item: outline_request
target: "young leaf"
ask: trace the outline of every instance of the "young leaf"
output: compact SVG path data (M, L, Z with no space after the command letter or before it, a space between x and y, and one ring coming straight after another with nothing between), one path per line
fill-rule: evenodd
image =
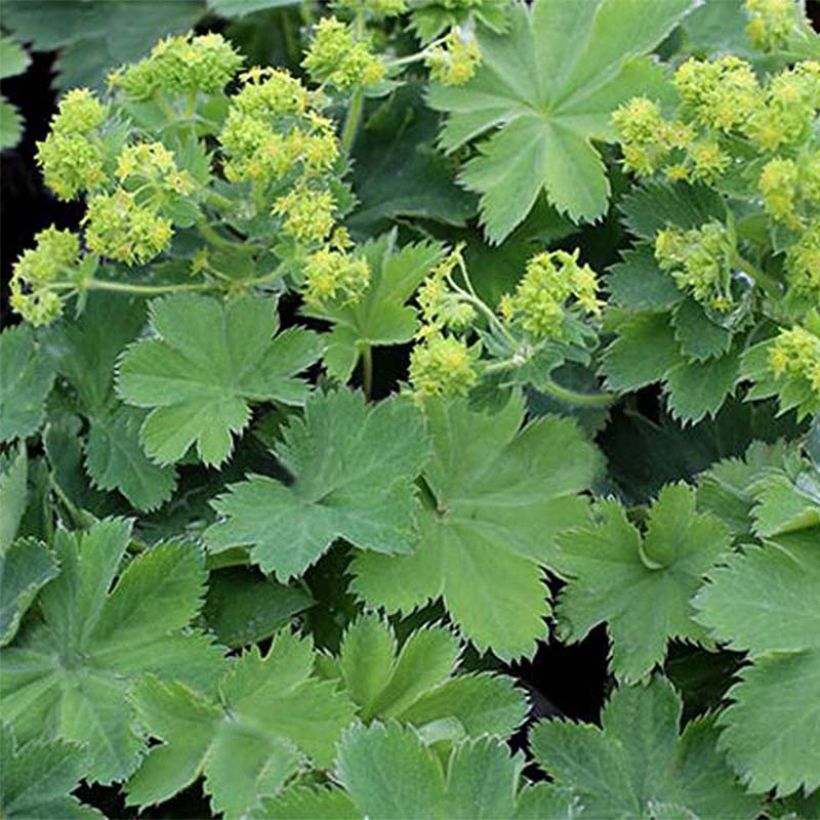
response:
M218 551L237 546L252 545L251 557L266 572L273 571L282 582L301 574L328 549L335 539L342 537L358 548L388 553L410 551L416 542L417 503L414 482L429 453L421 412L409 401L398 397L369 407L361 394L343 390L325 395L315 394L306 403L304 419L291 418L283 432L283 443L275 453L294 479L288 484L257 474L231 487L228 493L217 498L212 505L223 518L204 533L209 549Z
M118 298L114 300L98 294L89 299L82 316L72 322L62 322L47 335L45 346L58 371L70 384L77 408L88 420L88 435L85 445L85 466L94 486L102 490L118 490L139 510L153 510L170 497L176 485L175 469L157 465L146 456L139 442L139 429L145 418L145 411L124 405L117 397L114 388L114 369L118 357L126 346L134 341L145 324L145 309L143 301Z
M412 633L398 652L396 636L388 623L374 614L364 614L349 627L343 638L339 660L339 671L342 683L358 707L358 714L364 721L394 719L421 727L448 720L453 721L461 737L491 734L506 738L523 721L527 710L523 693L513 688L508 678L486 674L453 674L458 661L460 643L450 630L432 625Z
M576 641L584 638L594 626L605 621L612 641L612 667L619 678L629 682L640 680L665 658L667 641L673 638L692 641L702 640L705 636L699 625L692 620L693 610L688 602L702 583L705 574L729 548L728 530L723 523L711 515L695 513L695 492L683 485L666 485L651 509L645 538L628 520L625 511L616 501L604 502L597 508L601 523L561 534L558 538L560 554L554 563L558 570L570 579L560 596L557 611L569 638Z
M353 589L371 605L385 607L390 611L408 611L440 596L461 632L482 651L491 648L499 657L510 658L532 653L537 639L545 635L546 590L541 580L541 566L549 564L555 552L554 538L561 529L581 523L586 515L586 501L577 494L590 484L599 467L599 456L571 420L544 416L519 431L524 415L521 401L514 399L496 416L473 411L466 401L428 401L426 407L434 457L422 475L430 496L420 519L422 539L413 553L406 556L357 555L353 562Z
M552 776L556 784L570 787L577 793L584 808L584 817L659 817L654 805L667 804L681 807L685 812L673 816L712 818L746 818L755 816L759 801L744 793L716 748L717 732L711 717L697 719L689 723L679 737L682 701L669 682L656 676L645 686L621 687L614 692L602 715L602 727L557 720L539 722L531 733L530 744L537 763Z
M577 221L592 221L605 213L610 191L605 166L592 141L614 142L611 112L635 95L665 96L663 72L648 59L639 57L651 51L676 25L690 6L690 0L670 0L653 4L631 0L604 0L595 4L537 0L529 10L523 2L512 9L510 30L505 34L477 31L483 59L473 79L462 87L433 86L428 99L431 106L450 115L441 135L442 146L452 152L471 140L492 131L462 173L464 186L481 194L481 215L487 236L494 244L503 240L529 213L543 190L551 204Z
M316 333L293 327L270 339L279 327L275 304L268 299L241 296L223 305L218 299L194 295L176 295L153 301L150 307L151 328L159 337L138 342L126 351L119 364L118 391L128 404L151 409L140 431L147 454L161 465L176 462L196 443L198 457L207 465L220 465L232 452L232 433L240 433L250 421L249 402L275 400L288 404L301 404L308 393L308 386L295 376L320 357L322 346Z
M19 749L13 731L6 724L0 724L0 812L6 820L41 818L95 818L103 817L98 811L82 803L70 794L79 784L85 772L85 754L82 748L74 744L58 740L47 742L40 741L27 744Z
M353 718L353 706L344 694L336 691L333 683L313 678L313 642L286 631L278 634L264 657L256 646L236 659L218 682L219 698L209 697L178 683L165 683L153 677L146 677L133 688L132 698L144 727L163 743L152 747L127 787L129 805L147 806L169 798L203 774L214 812L224 812L228 818L246 816L262 796L277 793L288 779L306 766L307 758L319 769L331 765L335 742Z
M125 700L128 683L149 672L207 687L220 670L221 653L205 636L185 630L198 610L206 577L201 554L187 543L161 544L134 558L111 588L130 538L130 524L114 519L99 522L84 534L74 534L58 529L54 550L61 565L60 575L40 591L38 603L42 621L30 625L0 655L3 673L0 683L5 716L21 741L44 736L87 744L87 779L107 783L128 775L138 765L144 743Z
M693 600L701 621L716 639L737 650L747 650L755 662L740 671L740 681L727 692L733 704L721 714L720 722L725 728L720 741L736 770L754 793L775 789L778 794L788 794L802 787L809 794L820 785L820 630L816 600L820 582L820 527L813 527L798 537L785 536L763 547L750 546L728 558L726 565L710 572L709 582Z
M416 333L418 324L415 309L405 304L418 286L442 255L442 247L439 243L427 242L396 248L396 233L392 233L361 246L362 254L370 265L371 279L368 288L355 304L341 305L324 309L308 309L303 311L308 315L333 321L333 328L326 338L327 348L324 355L325 364L330 375L344 382L348 380L362 352L370 347L401 344L410 341Z
M8 441L18 438L23 438L37 431L44 419L45 399L51 390L54 379L53 367L35 343L33 331L28 325L19 325L4 330L0 335L0 441Z

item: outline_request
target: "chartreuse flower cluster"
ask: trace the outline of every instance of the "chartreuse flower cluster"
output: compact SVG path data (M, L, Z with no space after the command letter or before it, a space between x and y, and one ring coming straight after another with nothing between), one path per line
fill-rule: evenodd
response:
M799 37L808 26L808 22L805 18L802 4L793 0L746 0L745 7L749 20L746 30L755 48L765 52L788 49L795 37Z
M143 61L112 72L110 100L102 101L85 88L67 93L38 154L47 184L64 200L85 194L88 208L82 220L82 237L73 237L71 258L54 244L60 232L42 232L38 247L19 260L12 285L14 308L39 325L57 317L67 297L86 289L133 287L90 277L81 258L88 257L90 267L117 274L111 263L146 266L170 250L175 234L182 229L188 238L191 271L199 280L171 285L168 290L237 289L234 270L272 251L304 286L305 299L314 306L356 301L371 278L367 262L356 255L348 236L336 223L350 199L341 178L346 168L334 122L323 114L324 94L308 90L298 79L281 69L253 68L240 75L235 93L226 97L223 90L241 68L242 59L220 35L187 35L163 39ZM214 138L219 149L216 166L209 167L202 137ZM133 101L156 106L160 113L143 122ZM320 26L315 40L325 39L339 27L332 21ZM282 278L280 269L266 261L268 279ZM349 63L345 71L361 77L362 66ZM242 242L248 231L261 232L257 240ZM212 98L220 97L220 106L207 106ZM150 286L152 292L163 292L163 286Z
M599 298L597 276L589 266L578 264L579 252L553 251L536 254L527 263L525 273L513 292L501 296L497 311L493 311L477 294L471 282L460 248L458 247L437 266L419 289L418 298L422 322L418 342L411 355L410 380L416 395L466 395L477 382L480 374L510 371L525 365L547 347L576 346L583 348L589 339L588 321L600 315L603 304ZM472 345L468 345L467 338L480 319L488 325ZM456 272L462 276L463 286L456 281ZM483 351L489 353L489 359L479 359Z

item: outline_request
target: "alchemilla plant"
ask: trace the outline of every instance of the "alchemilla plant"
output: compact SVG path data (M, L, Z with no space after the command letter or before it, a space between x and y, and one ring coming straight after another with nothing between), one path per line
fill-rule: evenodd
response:
M7 327L0 336L0 674L3 817L172 816L178 811L236 818L685 818L817 818L820 795L820 40L796 0L342 0L332 3L212 0L215 13L248 16L220 32L169 33L140 60L111 68L106 86L66 91L35 154L45 187L82 211L76 224L44 225L12 266ZM589 646L593 632L608 644L603 696L585 721L553 692L598 684L561 662L536 675L546 647Z

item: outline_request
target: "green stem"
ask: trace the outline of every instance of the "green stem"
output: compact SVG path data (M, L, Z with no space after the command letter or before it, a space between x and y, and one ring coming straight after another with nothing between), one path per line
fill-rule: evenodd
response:
M83 283L83 289L149 295L182 292L199 292L213 289L212 286L204 283L198 284L152 285L142 285L90 279ZM70 288L77 288L75 284L71 284Z
M369 401L372 395L373 377L373 365L372 348L368 345L363 349L361 358L362 368L362 375L363 389L367 400Z
M566 403L586 407L602 407L607 406L613 403L617 400L617 396L609 393L597 393L593 394L585 393L580 393L562 386L549 379L548 381L538 387L540 391L548 394Z
M769 296L773 298L779 298L781 295L781 289L778 282L772 277L746 260L738 254L734 254L732 261L733 265L747 275Z
M222 209L227 210L233 208L233 201L211 189L202 187L202 190L204 194L206 201L211 204Z
M351 149L357 133L363 110L364 96L362 88L357 88L352 95L347 112L341 136L341 147L344 154L349 155Z
M250 255L254 254L258 250L253 244L237 242L224 237L215 230L210 224L203 220L196 223L196 226L199 232L204 239L212 245L239 253Z

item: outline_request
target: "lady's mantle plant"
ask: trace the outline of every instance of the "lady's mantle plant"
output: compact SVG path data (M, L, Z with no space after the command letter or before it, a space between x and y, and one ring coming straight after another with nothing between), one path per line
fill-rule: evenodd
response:
M14 265L9 304L22 321L0 335L0 692L4 817L97 815L73 793L79 785L118 784L128 805L146 811L200 782L213 813L231 817L816 817L820 764L820 160L820 44L794 0L687 1L346 0L319 14L311 3L271 16L300 59L249 66L238 44L243 32L169 35L141 61L113 69L104 92L73 88L62 99L36 155L45 183L58 199L85 203L75 228L44 227ZM608 697L598 725L535 717L513 672L546 641L578 642L600 625L610 641ZM505 742L527 721L529 744L514 755Z

